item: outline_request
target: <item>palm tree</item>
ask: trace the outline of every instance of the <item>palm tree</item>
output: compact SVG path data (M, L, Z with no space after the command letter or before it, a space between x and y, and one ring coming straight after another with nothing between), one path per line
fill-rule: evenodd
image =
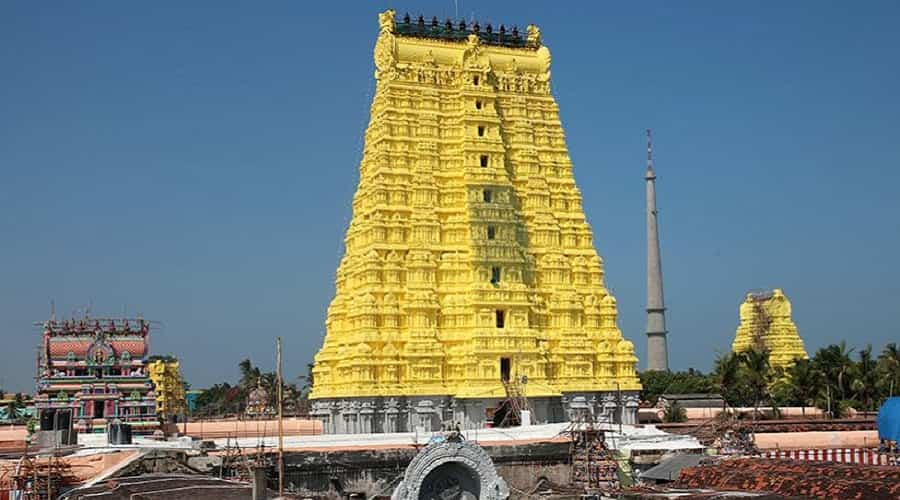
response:
M847 394L848 376L853 367L853 363L850 356L854 349L848 349L844 340L839 344L833 344L818 350L815 357L815 362L819 370L824 373L826 377L827 391L830 395L833 391L835 396L839 396L840 400L846 400Z
M740 358L737 354L729 353L718 357L714 372L714 377L718 384L721 395L723 399L723 412L725 411L728 400L739 381L739 370L741 362Z
M870 344L867 347L859 352L859 361L855 364L853 372L853 380L850 385L855 395L863 406L865 410L874 410L873 405L877 389L878 375L876 368L876 363L872 356L872 349Z
M754 403L754 419L755 419L761 402L765 399L772 400L768 390L770 384L772 380L772 374L771 367L769 363L769 352L765 350L752 349L744 352L740 359L745 371L746 379L749 387L751 391Z
M895 393L900 387L900 349L896 343L888 343L878 358L878 369L882 386L887 389L886 392L888 397L893 397Z
M791 397L801 405L804 418L805 416L805 407L809 405L813 404L815 396L821 389L822 379L822 375L810 360L806 359L798 359L788 372L789 376L790 390Z
M254 367L252 363L249 359L245 359L239 363L239 367L241 374L240 386L247 390L252 390L257 384L261 375L261 373L258 367Z

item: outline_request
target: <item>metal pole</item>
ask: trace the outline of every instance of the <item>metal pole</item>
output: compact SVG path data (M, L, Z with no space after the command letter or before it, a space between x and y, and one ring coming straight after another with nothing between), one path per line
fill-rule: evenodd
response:
M282 365L281 342L281 338L277 337L277 389L278 433L278 485L279 497L283 497L284 493L284 472L283 449L283 382Z

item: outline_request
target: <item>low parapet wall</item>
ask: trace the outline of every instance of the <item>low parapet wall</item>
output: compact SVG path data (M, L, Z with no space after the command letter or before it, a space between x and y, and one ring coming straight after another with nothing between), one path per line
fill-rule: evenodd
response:
M332 491L338 492L359 489L364 485L386 485L394 483L419 451L414 446L401 448L335 451L293 451L285 453L285 483L289 486L311 494ZM571 469L569 463L569 443L556 441L521 444L487 445L482 446L494 463L500 476L504 478L513 491L529 491L542 479L558 484L565 484L571 479Z
M777 433L755 433L755 444L761 449L805 449L828 448L864 448L878 446L877 430L863 430L861 431L824 431Z
M277 436L278 432L278 420L271 420L200 420L177 424L178 432L201 439L217 439L231 437L246 438L250 437ZM289 436L306 436L322 434L322 424L317 420L294 418L284 418L283 423L284 435Z
M824 417L825 411L815 407L780 407L779 412L779 418L819 418ZM684 408L688 420L702 420L714 418L720 415L723 411L722 407L705 407L701 408ZM639 422L646 423L663 422L665 410L661 408L639 408L638 413ZM730 414L751 415L755 412L767 418L775 418L775 413L772 408L762 407L754 409L753 407L730 407L725 410ZM855 410L850 416L856 416Z

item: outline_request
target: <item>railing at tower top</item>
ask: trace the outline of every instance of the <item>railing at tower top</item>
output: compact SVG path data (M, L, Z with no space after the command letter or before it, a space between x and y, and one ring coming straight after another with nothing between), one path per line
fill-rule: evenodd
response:
M455 23L448 18L445 22L441 24L435 16L428 22L421 15L413 22L408 14L395 23L395 32L400 35L418 37L461 41L467 39L469 35L476 35L485 44L519 48L537 48L539 44L529 41L527 37L520 34L518 28L514 27L508 31L503 24L496 32L489 23L483 29L478 22L468 23L463 20Z

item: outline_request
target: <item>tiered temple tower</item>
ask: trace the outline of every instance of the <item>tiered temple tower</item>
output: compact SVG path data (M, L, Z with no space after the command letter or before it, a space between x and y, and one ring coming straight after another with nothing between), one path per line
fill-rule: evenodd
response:
M745 300L740 307L740 321L733 344L733 352L739 353L755 348L768 350L770 364L777 368L789 368L797 358L807 359L808 357L796 326L791 317L791 303L779 288L770 292L748 293Z
M108 423L116 420L133 426L135 432L149 433L158 428L156 393L147 372L150 323L143 319L75 319L60 321L53 318L41 324L42 334L38 360L38 377L35 403L43 428L46 423L54 422L56 413L71 421L78 432L103 431Z
M545 422L592 416L627 423L635 421L639 388L633 344L623 338L617 324L616 301L604 286L603 263L597 254L575 182L556 103L550 92L550 54L537 27L529 26L523 37L515 29L395 18L392 10L379 15L380 31L374 52L376 88L344 256L337 271L335 296L328 311L324 344L314 359L313 415L322 420L327 432L387 432L436 427L449 419L467 426L482 425L503 402L512 384L527 394L534 421Z

